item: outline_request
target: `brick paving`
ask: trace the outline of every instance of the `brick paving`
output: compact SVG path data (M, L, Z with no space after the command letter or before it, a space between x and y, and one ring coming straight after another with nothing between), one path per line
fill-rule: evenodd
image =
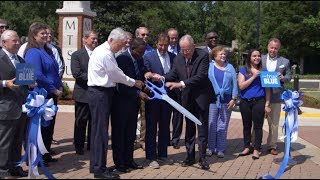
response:
M268 133L264 130L263 139L263 148L259 160L252 160L251 156L239 157L237 159L237 154L243 150L242 121L238 118L231 118L228 131L228 142L225 154L225 158L218 158L214 155L208 158L210 166L210 170L202 170L197 163L190 167L181 167L179 162L185 159L186 156L184 142L181 142L181 149L174 149L170 146L168 149L169 157L175 161L175 165L164 165L157 169L153 169L147 166L145 159L145 152L140 148L134 151L134 155L136 162L145 166L145 169L134 170L129 173L119 173L122 179L220 179L224 178L241 179L254 179L259 178L266 173L268 173L274 176L278 170L284 149L284 143L278 142L280 153L276 156L266 154L266 147L264 146ZM73 140L74 112L58 112L55 129L54 139L61 143L58 145L53 145L53 150L57 153L54 157L60 160L55 163L50 163L49 171L58 179L92 179L94 175L89 173L89 151L85 150L85 154L81 156L75 154L74 148L72 144ZM310 156L301 154L296 150L292 149L291 154L298 163L294 166L289 166L281 178L286 179L316 179L320 178L320 166L316 163L310 160ZM107 156L107 166L109 167L113 165L111 145L109 141L109 150ZM308 126L302 128L302 136L309 137L313 135L308 132ZM308 142L316 141L316 146L319 146L319 141L315 140L317 137L313 134L314 140ZM46 178L40 170L41 175L36 178ZM313 128L313 132L318 134L318 131ZM22 168L27 169L25 165Z

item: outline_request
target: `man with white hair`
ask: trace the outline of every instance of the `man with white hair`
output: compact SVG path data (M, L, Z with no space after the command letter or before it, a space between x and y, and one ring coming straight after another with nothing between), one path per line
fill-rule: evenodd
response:
M188 34L180 38L179 44L181 49L179 54L175 58L173 62L173 66L169 73L164 75L163 77L157 74L154 75L153 79L158 79L165 78L166 85L170 90L179 88L181 91L181 96L182 106L184 107L193 114L201 121L202 125L198 127L199 162L200 167L203 169L209 169L209 165L205 159L206 155L208 132L208 122L209 106L210 102L215 100L214 92L212 86L208 77L209 59L208 53L201 49L195 48L194 39ZM190 120L186 120L185 142L187 151L187 159L181 163L182 167L191 166L195 163L195 151L196 129L196 124Z
M0 178L7 176L14 176L27 177L27 172L23 171L22 167L16 165L15 163L21 160L22 141L24 137L24 130L27 118L25 114L22 113L22 104L25 103L28 92L28 86L24 85L18 85L14 84L16 72L16 65L25 62L21 57L17 56L17 53L20 46L20 40L18 34L12 30L7 30L2 33L1 38L2 48L0 51L0 140Z
M124 84L131 87L134 86L140 89L145 85L142 81L133 79L124 74L122 70L119 68L114 55L125 46L127 41L126 32L120 28L114 28L111 32L106 42L95 48L90 58L88 66L88 101L92 119L91 130L90 173L94 173L94 178L99 178L114 179L119 178L119 175L108 171L106 167L106 158L108 143L108 128L110 111L116 83Z

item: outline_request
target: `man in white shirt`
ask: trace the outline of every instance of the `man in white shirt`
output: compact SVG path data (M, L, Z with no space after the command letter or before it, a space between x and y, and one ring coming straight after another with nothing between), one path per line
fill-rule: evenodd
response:
M94 173L94 178L107 178L105 179L119 178L119 175L108 171L106 167L106 158L108 143L108 128L110 111L116 83L119 83L127 85L131 87L134 86L140 89L145 85L142 81L133 79L124 74L122 70L118 66L114 54L123 48L127 41L126 32L120 28L114 28L111 32L106 42L95 48L90 58L88 68L88 99L92 120L91 136L90 167L90 173Z
M53 36L52 35L52 31L50 27L49 27L46 29L47 33L47 46L51 49L56 60L59 66L59 75L62 80L62 77L65 69L64 60L62 56L62 54L61 49L57 46L53 44L52 45L52 40Z
M168 51L176 55L179 53L180 49L178 42L179 39L178 36L179 35L177 29L173 28L169 28L171 29L168 29L169 42Z
M280 97L284 89L283 84L291 81L291 75L290 64L289 60L283 57L278 54L281 44L280 40L276 38L271 38L268 42L268 54L262 55L261 60L262 58L262 66L266 69L271 72L277 72L280 79L281 87L277 88L271 88L271 92L270 103L271 112L267 118L269 127L269 133L267 143L268 152L273 155L277 155L278 153L277 149L278 129L281 110L281 102Z

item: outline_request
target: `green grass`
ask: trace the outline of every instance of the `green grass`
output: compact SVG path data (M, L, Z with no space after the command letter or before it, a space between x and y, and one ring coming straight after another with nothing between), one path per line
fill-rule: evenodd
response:
M299 78L302 79L314 79L319 80L320 79L320 75L312 74L307 74L305 75L299 75Z
M302 91L302 93L309 96L319 100L320 98L320 91L316 92L306 92Z

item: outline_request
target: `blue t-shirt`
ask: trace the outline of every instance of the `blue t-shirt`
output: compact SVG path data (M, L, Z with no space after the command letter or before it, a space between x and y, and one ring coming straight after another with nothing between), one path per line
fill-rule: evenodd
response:
M248 99L258 97L265 96L265 90L261 85L260 75L258 75L250 85L245 89L240 91L241 98ZM243 67L241 69L240 67L239 73L243 74L245 76L245 80L247 80L252 76L246 76L246 69L247 68Z

